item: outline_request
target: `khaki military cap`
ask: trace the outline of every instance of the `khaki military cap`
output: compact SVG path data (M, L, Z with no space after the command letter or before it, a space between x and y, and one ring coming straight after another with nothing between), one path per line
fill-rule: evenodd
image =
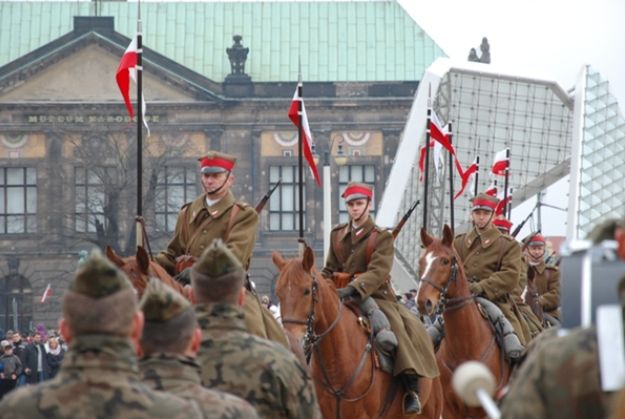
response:
M228 275L237 273L244 274L244 269L242 265L235 255L230 251L221 239L215 239L207 249L202 254L193 266L192 271L207 277L214 278L219 278Z
M200 172L208 174L215 173L225 172L226 171L231 172L235 165L236 161L236 157L232 155L215 151L209 151L208 154L200 158L199 157L200 165Z
M373 197L373 186L362 183L356 182L349 182L341 196L348 202L358 199L367 199L371 200Z
M151 278L149 283L143 295L139 304L141 311L143 311L146 322L163 323L168 321L178 316L192 307L189 301L180 294L161 281L155 278Z
M132 289L132 286L125 274L121 271L102 255L99 250L94 250L85 261L81 264L69 286L69 290L88 297L97 299L109 296L123 290Z
M472 203L472 211L479 210L495 211L496 208L499 201L497 198L492 196L485 193L480 193L475 197L473 198Z

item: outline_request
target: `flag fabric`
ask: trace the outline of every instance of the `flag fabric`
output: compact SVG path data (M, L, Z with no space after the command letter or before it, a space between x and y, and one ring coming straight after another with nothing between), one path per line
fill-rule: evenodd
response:
M511 202L512 195L507 195L509 196L505 198L500 200L497 205L495 211L495 216L499 215L503 215L506 210L507 205Z
M322 185L321 184L319 173L313 158L312 145L313 138L310 131L307 116L303 99L299 95L299 86L302 85L300 81L296 88L295 93L288 112L288 117L296 127L301 129L303 135L302 142L302 147L304 156L308 163L312 174L318 186ZM299 113L299 104L301 101L301 119Z
M51 294L52 293L51 289L51 285L49 282L40 300L40 302L42 305Z
M478 168L477 159L465 170L459 167L461 180L461 188L454 196L454 200L463 194L466 188L469 183L472 176L477 172Z
M496 153L495 155L493 164L491 168L491 173L498 176L505 176L506 170L509 166L509 160L507 156L507 148Z
M419 163L420 176L418 180L423 181L423 174L425 170L426 145L425 147L425 145L420 148ZM430 147L434 147L435 141L431 140L429 145Z
M493 183L485 190L485 194L496 197L497 195L497 187L495 183Z
M128 112L131 118L134 118L134 110L130 98L130 82L131 78L136 85L137 81L137 60L139 52L137 46L137 36L134 36L122 57L116 73L116 80L119 88L122 95ZM142 110L143 122L146 127L149 137L150 131L145 117L146 109L145 98L142 92L141 98L142 102Z
M452 145L449 137L449 133L446 126L443 128L441 123L436 113L431 111L430 127L430 137L436 141L453 155L455 156L455 150Z

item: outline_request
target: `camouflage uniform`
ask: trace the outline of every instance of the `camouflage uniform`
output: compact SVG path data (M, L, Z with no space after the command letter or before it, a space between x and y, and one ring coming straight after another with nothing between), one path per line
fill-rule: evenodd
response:
M601 388L596 328L577 328L564 337L547 339L529 355L521 367L515 380L511 382L509 391L502 405L502 418L510 419L541 418L591 419L608 417L612 400L611 395L602 392Z
M514 328L522 344L526 344L530 335L528 326L512 302L510 295L518 285L521 272L521 250L519 245L512 237L502 234L495 226L491 226L479 233L475 227L468 232L457 236L454 241L454 247L458 253L463 264L466 276L470 283L470 289L474 294L483 296L497 305Z
M129 337L119 335L121 329L109 332L106 328L133 313L137 310L136 297L128 280L105 259L98 255L89 257L79 270L64 297L63 306L64 316L72 331L73 337L59 372L55 378L40 384L20 388L4 397L0 405L0 417L5 418L169 418L201 418L200 413L196 404L168 394L154 391L140 381L135 349ZM99 333L84 333L85 328L91 327L89 307L101 308L112 305L105 314L106 318ZM87 321L83 322L75 319L82 312ZM120 306L119 301L125 302L124 306Z
M334 272L345 272L351 275L360 274L348 284L357 291L361 300L371 296L388 318L392 329L397 336L398 344L394 364L394 376L411 371L421 376L431 378L437 377L439 373L431 341L422 323L406 308L397 302L389 281L394 252L393 238L390 232L381 230L374 223L370 217L358 231L353 231L351 223L336 226L331 232L330 249L322 275L331 279ZM378 233L375 248L367 265L367 240L374 230Z
M225 393L204 388L201 383L200 368L193 358L183 355L186 350L177 349L176 353L169 354L158 352L150 353L139 361L139 366L143 382L153 389L163 391L196 402L206 418L222 419L235 418L258 418L256 412L250 404L238 397ZM143 336L148 339L158 335L162 330L166 333L163 338L172 336L171 330L189 330L198 328L193 308L188 300L168 286L153 277L148 285L140 303L140 308L144 313L145 323ZM189 336L188 343L192 342L193 336ZM167 348L166 344L157 346L161 348ZM187 336L185 331L182 336Z
M305 369L301 366L292 353L275 343L250 334L245 330L242 310L234 305L225 304L197 305L196 310L203 335L202 343L198 358L201 369L202 382L206 387L228 392L244 398L255 407L260 417L271 419L284 418L321 418L313 383Z
M176 274L176 258L183 255L190 255L198 258L216 237L222 239L247 270L250 263L255 241L259 217L254 208L245 203L235 200L233 193L229 190L226 195L212 206L208 207L205 194L183 206L178 216L174 234L166 249L154 258L162 266L172 275ZM261 304L254 292L248 292L245 305L246 323L248 330L253 334L279 342L288 348L288 342L282 330L269 310ZM235 157L222 153L210 152L209 156L215 156L236 161ZM230 219L236 206L237 212L233 220Z

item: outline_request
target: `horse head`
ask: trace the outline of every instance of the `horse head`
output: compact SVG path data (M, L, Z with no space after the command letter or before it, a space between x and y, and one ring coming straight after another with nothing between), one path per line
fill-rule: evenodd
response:
M306 333L307 322L314 308L314 301L317 297L319 283L317 279L319 275L314 265L314 255L312 249L306 245L302 258L285 259L278 251L272 251L272 261L280 271L276 287L276 294L280 301L280 308L283 327L301 341Z
M424 249L419 259L419 270L420 282L416 300L420 312L429 315L433 314L441 299L457 295L459 287L457 277L462 268L459 264L457 255L453 247L453 234L449 226L445 225L443 231L443 239L437 239L429 235L425 229L421 229L421 238Z

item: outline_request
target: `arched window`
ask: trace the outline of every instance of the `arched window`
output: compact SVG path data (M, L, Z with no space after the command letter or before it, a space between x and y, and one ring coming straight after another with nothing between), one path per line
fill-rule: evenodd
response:
M0 326L5 332L10 329L23 331L27 330L31 327L33 311L33 291L30 283L27 278L17 273L11 273L0 280Z

